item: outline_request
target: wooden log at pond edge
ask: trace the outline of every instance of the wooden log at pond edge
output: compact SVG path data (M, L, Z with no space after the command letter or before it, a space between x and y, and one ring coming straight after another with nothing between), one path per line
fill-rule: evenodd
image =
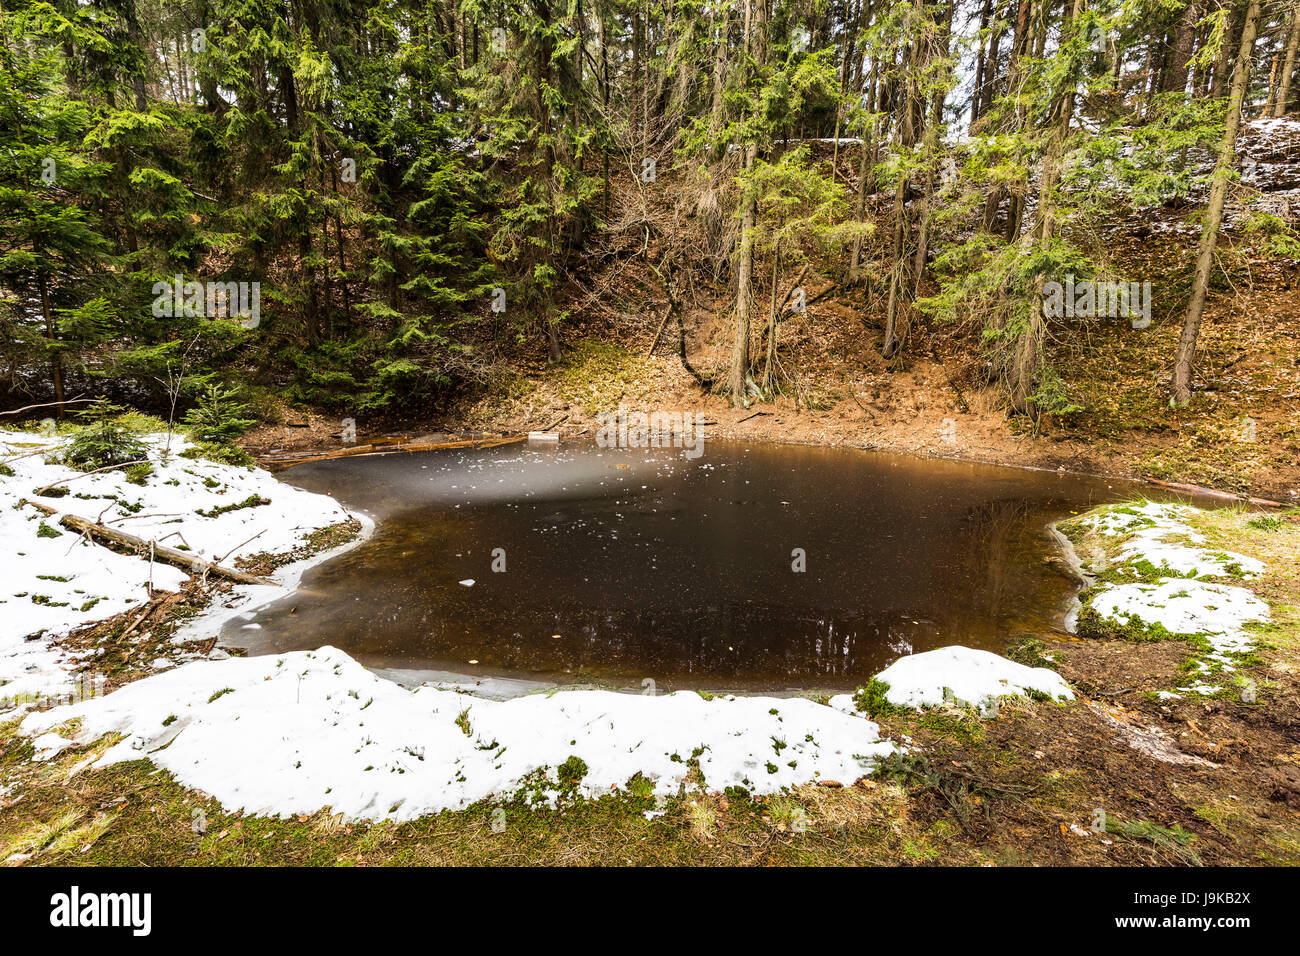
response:
M206 561L196 556L102 525L79 516L63 513L59 523L72 530L89 534L144 553L151 553L157 559L194 573L208 573L244 584L279 586L269 579ZM19 504L27 504L50 516L61 514L56 508L24 498Z
M1156 486L1184 493L1242 502L1265 507L1277 508L1286 507L1286 503L1216 490L1190 484L1171 482L1148 478L1147 482Z
M258 462L265 467L284 467L311 462L353 457L377 456L457 448L467 448L486 449L526 441L527 435L502 438L484 438L439 442L424 442L416 441L409 444L395 444L369 443L348 448L312 450L274 457L259 457Z

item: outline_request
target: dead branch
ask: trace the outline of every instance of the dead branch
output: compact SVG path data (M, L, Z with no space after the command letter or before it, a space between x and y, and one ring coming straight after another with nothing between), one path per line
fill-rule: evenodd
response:
M59 523L72 530L115 543L142 554L148 552L152 547L154 557L193 573L200 572L214 574L239 583L276 586L274 581L235 569L227 568L200 558L106 526L75 515L63 514ZM24 498L19 503L29 505L50 516L59 515L58 510L47 505Z

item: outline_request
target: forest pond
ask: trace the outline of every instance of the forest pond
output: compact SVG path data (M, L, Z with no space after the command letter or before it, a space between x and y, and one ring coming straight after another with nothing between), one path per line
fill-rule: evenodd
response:
M228 624L223 638L256 654L334 645L371 667L635 687L650 679L658 691L687 687L775 691L855 687L901 655L956 643L1001 652L1017 633L1058 630L1077 586L1048 527L1052 520L1134 494L1141 486L1116 480L832 448L710 441L693 460L679 449L611 450L569 441L554 447L505 446L318 461L286 469L281 480L337 499L376 520L375 534L354 548L307 571L299 591Z

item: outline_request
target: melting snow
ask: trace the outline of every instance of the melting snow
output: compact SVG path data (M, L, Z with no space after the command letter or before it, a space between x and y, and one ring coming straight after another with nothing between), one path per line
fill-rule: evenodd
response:
M876 679L889 685L885 700L896 706L917 707L940 705L945 701L945 691L956 701L977 705L1005 696L1018 696L1034 691L1056 699L1073 699L1073 693L1060 675L1048 668L1031 668L989 652L960 646L951 646L904 657L878 674Z
M1249 649L1254 640L1241 631L1245 622L1269 620L1268 605L1245 588L1181 579L1166 579L1156 584L1126 584L1106 589L1092 600L1091 606L1101 617L1122 621L1131 615L1146 623L1163 625L1171 634L1204 634L1216 651L1242 653Z
M690 691L658 697L599 691L566 691L493 702L434 688L405 689L370 672L342 651L327 647L319 651L191 664L128 685L107 696L27 716L21 729L35 737L39 757L49 758L71 743L53 730L73 718L82 720L76 741L88 742L113 731L126 735L95 766L147 757L185 785L213 795L227 808L272 815L310 813L325 806L352 818L404 820L526 788L544 768L552 768L541 790L554 798L555 769L575 755L590 768L578 786L582 796L596 796L619 788L639 772L652 781L655 794L676 794L695 758L709 790L736 785L761 794L820 779L849 783L870 772L878 760L895 749L869 720L801 698L719 697L708 700Z
M0 460L7 460L13 476L0 477L0 534L7 545L0 555L0 700L72 691L69 669L77 666L53 648L48 640L146 603L151 580L154 590L179 590L189 574L165 563L117 553L59 525L59 518L18 503L23 497L140 537L230 565L239 557L261 552L283 553L301 546L303 534L345 521L349 516L333 499L284 485L265 471L179 457L189 443L173 435L170 455L164 454L166 435L146 438L153 471L143 486L129 483L121 470L77 477L78 471L53 462L67 440L20 432L0 432ZM66 494L38 496L35 492L66 478ZM218 509L251 500L268 503L222 511ZM277 588L252 589L280 593Z

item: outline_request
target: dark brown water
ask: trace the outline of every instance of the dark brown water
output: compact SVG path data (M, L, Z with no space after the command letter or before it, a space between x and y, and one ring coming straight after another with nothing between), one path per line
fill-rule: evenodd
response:
M660 689L689 686L768 690L853 686L904 654L956 643L1000 651L1017 632L1057 629L1074 587L1047 527L1050 521L1133 493L1133 485L1079 476L919 459L853 450L711 441L693 462L677 450L615 451L568 443L557 449L458 450L310 463L284 471L282 479L373 515L378 528L366 543L306 573L303 590L258 612L254 630L237 621L225 636L257 653L337 645L368 665L565 681L594 678L631 686L652 678ZM806 553L806 572L792 571L794 548ZM505 550L505 572L492 571L493 549Z

